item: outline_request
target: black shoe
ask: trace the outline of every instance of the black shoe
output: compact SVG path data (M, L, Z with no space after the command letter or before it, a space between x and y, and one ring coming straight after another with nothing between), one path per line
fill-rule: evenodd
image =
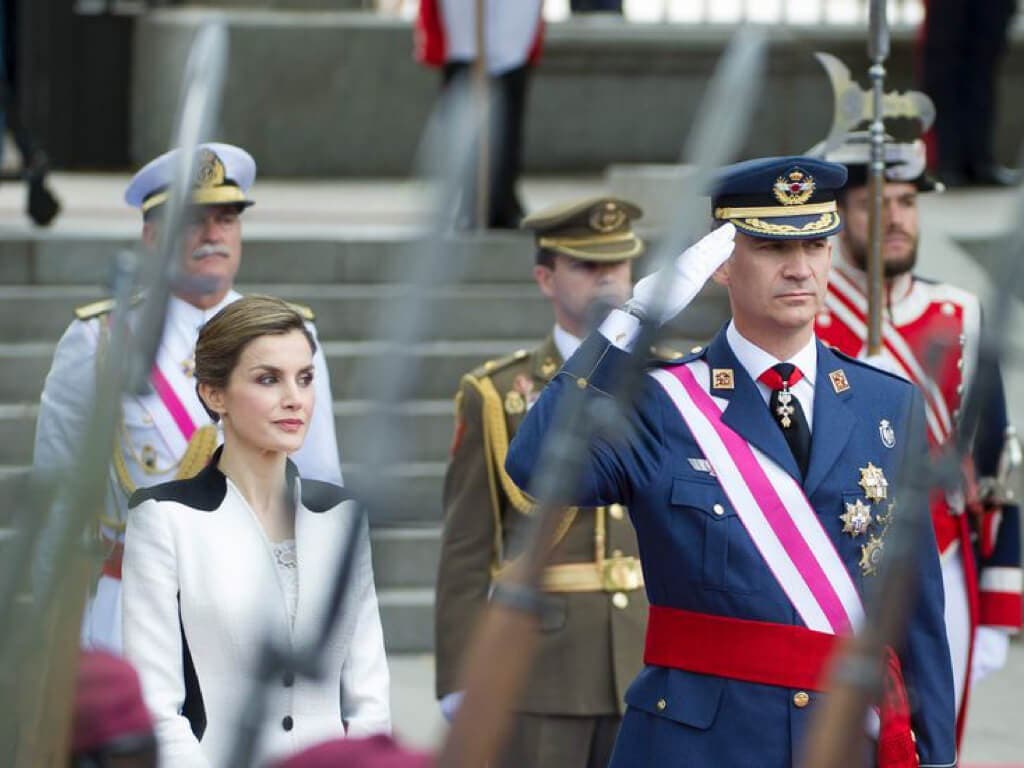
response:
M970 175L970 181L973 186L994 187L1014 187L1021 183L1021 174L1019 170L1008 168L994 164L973 169Z

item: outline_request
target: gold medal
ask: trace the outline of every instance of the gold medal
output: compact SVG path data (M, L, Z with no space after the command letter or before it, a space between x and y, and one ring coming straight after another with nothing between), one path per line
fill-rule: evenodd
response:
M860 565L863 575L867 576L876 575L878 571L884 551L884 544L881 538L872 535L862 547Z
M884 501L887 497L888 482L884 475L883 471L869 462L867 468L860 468L861 477L858 484L863 488L866 498L871 501Z
M512 415L519 415L525 412L526 408L525 402L522 395L518 391L512 390L507 393L504 402L504 408L507 414Z
M845 503L845 513L839 516L844 524L842 532L855 537L865 534L872 521L871 507L858 499L853 503Z

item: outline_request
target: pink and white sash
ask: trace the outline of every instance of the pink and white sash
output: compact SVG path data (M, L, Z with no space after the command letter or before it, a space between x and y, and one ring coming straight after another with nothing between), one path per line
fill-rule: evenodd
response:
M848 571L798 482L777 464L722 421L722 406L707 392L710 380L707 363L695 361L688 364L651 372L676 406L713 470L742 523L781 587L808 628L832 634L846 634L857 629L863 622L864 611L860 596Z
M883 319L882 328L883 352L895 366L896 372L917 386L923 396L927 426L934 445L943 445L953 432L953 420L944 396L935 381L928 376L913 350L904 338L888 321ZM830 273L826 307L861 340L867 340L867 298L841 270L833 269Z

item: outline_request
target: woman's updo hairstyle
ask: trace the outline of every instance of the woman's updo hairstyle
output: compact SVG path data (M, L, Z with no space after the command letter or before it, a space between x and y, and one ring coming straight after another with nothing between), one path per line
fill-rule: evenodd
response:
M198 395L200 383L224 390L246 346L257 338L270 335L283 335L299 330L308 340L312 352L316 353L316 343L301 314L283 300L265 295L249 295L229 304L212 317L200 330L195 351L195 376ZM214 422L219 421L219 415L211 410L199 394L200 401Z

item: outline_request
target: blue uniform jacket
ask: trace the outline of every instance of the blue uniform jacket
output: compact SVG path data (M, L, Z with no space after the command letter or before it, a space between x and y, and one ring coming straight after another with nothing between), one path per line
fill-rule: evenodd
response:
M637 531L647 591L652 604L748 620L803 625L757 550L717 480L688 462L703 455L674 404L656 381L646 376L641 392L626 416L630 428L594 439L575 503L588 505L627 504ZM721 678L647 665L626 693L627 708L611 767L654 766L796 766L808 727L823 696L812 692L809 706L795 706L794 690ZM908 434L911 410L923 407L911 384L829 350L819 342L810 463L803 488L863 596L875 577L863 575L859 564L866 537L841 533L844 503L865 499L858 470L873 462L894 486L904 453L925 450L924 434ZM912 705L912 722L922 766L955 765L955 722L953 685L943 615L943 591L935 542L930 526L920 544L919 592L907 639L899 653ZM565 388L584 384L592 396L601 397L612 391L626 356L599 334L592 334L534 404L511 445L506 466L515 483L527 489L546 431ZM713 395L729 399L723 421L799 480L796 461L754 383L734 355L721 331L708 348L678 362L703 357L710 367L734 370L734 390L714 390ZM842 370L850 387L838 393L828 373ZM889 421L896 437L894 448L885 447L881 420ZM723 505L726 514L713 514L714 505ZM871 764L868 756L850 765Z

